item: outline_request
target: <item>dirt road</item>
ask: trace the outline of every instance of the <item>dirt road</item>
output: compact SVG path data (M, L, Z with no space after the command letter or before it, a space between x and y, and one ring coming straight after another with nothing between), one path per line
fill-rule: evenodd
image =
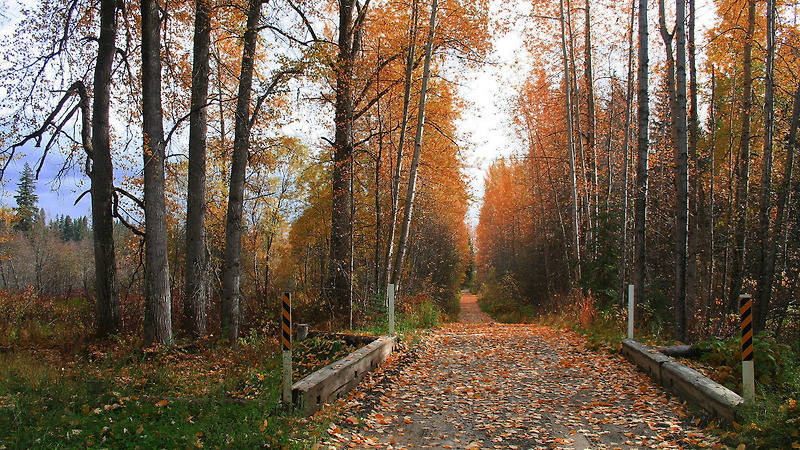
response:
M499 325L479 310L474 295L463 295L461 323L448 325L433 332L410 354L394 358L378 372L370 376L346 402L340 419L327 430L331 439L321 448L426 448L449 449L505 448L514 449L688 448L711 443L702 430L692 427L679 401L670 397L618 355L599 354L585 349L583 340L572 332L535 325Z

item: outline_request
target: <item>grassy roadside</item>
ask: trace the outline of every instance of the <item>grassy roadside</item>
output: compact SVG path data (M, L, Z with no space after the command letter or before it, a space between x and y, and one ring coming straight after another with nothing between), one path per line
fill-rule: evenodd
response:
M275 448L298 449L312 448L326 439L328 427L337 414L336 405L310 418L302 417L280 404L281 372L280 348L274 332L252 330L232 348L227 341L212 337L196 342L179 342L170 347L158 346L143 348L138 338L120 338L103 342L84 341L77 345L56 345L65 337L59 333L33 334L34 328L21 327L6 345L0 346L0 448ZM310 339L294 346L295 380L347 355L356 348L337 341ZM404 306L398 317L397 330L406 347L413 346L429 328L437 326L447 318L433 302L421 301L417 304ZM369 331L373 334L385 333L385 325Z
M279 403L280 381L280 359L273 339L251 338L235 348L208 339L199 345L138 349L118 343L107 347L94 346L88 355L74 360L39 349L19 350L2 356L0 368L0 446L7 448L216 448L243 447L305 448L314 443L320 430L309 426L309 422L287 410Z

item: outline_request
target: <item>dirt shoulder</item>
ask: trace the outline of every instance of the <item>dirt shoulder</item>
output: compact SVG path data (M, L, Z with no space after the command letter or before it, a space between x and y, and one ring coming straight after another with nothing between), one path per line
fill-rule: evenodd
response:
M537 325L503 325L491 323L491 318L479 310L474 296L466 295L462 297L462 323L445 326L433 332L410 354L398 357L370 377L345 402L341 418L329 428L330 439L324 447L375 448L430 448L449 449L506 448L513 449L546 448L687 448L711 444L702 431L692 426L680 402L665 393L618 355L599 354L586 350L582 339L574 333Z

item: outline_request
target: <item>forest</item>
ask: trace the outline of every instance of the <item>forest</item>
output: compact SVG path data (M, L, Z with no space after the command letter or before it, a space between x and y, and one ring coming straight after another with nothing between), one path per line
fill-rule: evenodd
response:
M476 232L478 280L494 292L487 301L499 313L518 316L567 307L582 309L589 315L614 314L627 302L627 287L634 284L638 327L644 332L683 342L695 342L712 337L739 336L739 294L753 295L755 333L767 332L786 342L798 342L800 215L797 206L800 184L794 164L800 110L797 71L797 5L792 2L757 1L661 2L585 2L534 2L530 15L534 32L525 44L538 65L528 72L513 101L514 129L523 147L514 156L496 161L486 175L486 191Z
M406 311L432 310L453 317L460 288L476 283L493 313L522 317L568 307L593 315L619 312L629 284L634 285L639 329L687 343L737 332L739 294L748 293L755 299L754 330L798 342L799 183L794 164L798 116L796 3L767 1L665 2L466 2L357 2L249 1L217 4L210 0L130 3L72 0L63 4L44 1L23 10L3 46L2 173L25 160L15 205L4 206L2 274L12 330L30 305L12 300L27 289L54 298L84 297L95 305L84 325L87 336L141 335L145 344L220 334L233 343L249 329L276 329L279 292L293 291L299 318L332 328L370 327L382 321L387 285L396 285ZM473 197L467 173L469 147L457 122L470 107L459 88L466 69L495 64L493 43L514 29L519 36L516 85L507 86L511 156L496 159L487 170L479 220L474 229L467 216ZM75 201L91 203L90 241L42 239L58 232L24 192L55 159L57 179L81 178Z
M609 348L620 343L629 284L634 288L637 335L650 342L701 344L726 358L718 364L719 381L736 387L740 294L753 295L759 394L772 415L747 429L761 437L798 431L796 356L800 350L800 175L794 167L800 113L800 30L797 3L789 0L624 1L460 0L78 0L6 1L0 38L0 175L7 201L0 212L0 428L14 430L0 439L3 446L131 444L134 434L153 447L295 446L315 428L283 409L278 398L281 293L292 293L293 320L319 330L386 333L388 286L397 288L400 329L426 328L457 319L462 289L477 291L479 304L499 322L568 321L583 333L613 334ZM503 75L500 98L492 99L508 119L494 136L473 136L463 120L477 108L465 93L469 75L490 68ZM76 186L65 196L91 213L84 218L42 208L35 188ZM482 185L470 178L479 141L503 142L503 156L489 154ZM333 344L316 342L318 353L337 354Z
M91 206L91 242L81 247L83 274L64 273L78 253L49 248L22 221L25 205L6 205L3 267L13 267L21 290L44 272L65 277L60 289L48 288L47 295L65 298L84 294L95 306L86 334L99 337L142 333L143 343L172 343L176 337L198 338L220 333L232 343L252 329L276 329L281 291L293 291L298 319L333 328L373 326L383 312L387 283L395 284L410 311L424 304L444 314L453 313L471 256L466 216L470 195L464 169L466 161L455 123L466 104L458 97L457 67L476 67L484 61L491 46L487 2L446 2L439 6L413 2L367 2L243 1L131 2L74 0L65 3L41 2L21 11L15 30L3 45L2 173L24 160L35 181L42 170L57 164L56 179L82 178L81 190L72 197ZM37 265L9 243L26 239L50 256Z

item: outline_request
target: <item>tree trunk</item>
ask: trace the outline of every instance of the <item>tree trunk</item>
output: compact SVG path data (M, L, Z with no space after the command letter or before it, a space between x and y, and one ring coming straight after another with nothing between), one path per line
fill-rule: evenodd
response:
M413 82L413 73L419 14L418 2L414 0L413 4L411 28L409 32L409 47L406 62L405 73L402 123L401 123L396 162L391 193L392 199L389 222L389 233L385 261L384 284L383 288L387 288L392 272L393 253L396 230L396 225L399 206L400 180L402 172L402 164L406 135L408 126L410 105L411 89Z
M794 98L793 112L792 112L790 132L787 139L786 148L787 154L784 169L783 179L779 188L778 193L776 220L774 228L773 242L770 247L767 260L768 269L774 272L778 243L780 236L784 231L784 224L787 206L788 206L792 180L794 154L796 150L798 128L800 128L800 86L798 86ZM777 314L778 320L775 333L776 337L780 339L780 334L782 327L790 302L787 298L781 305L781 311ZM790 274L786 277L796 281L797 277Z
M433 0L431 8L430 24L427 38L425 60L423 70L423 76L418 111L414 150L409 176L403 220L396 258L391 279L395 289L399 291L399 283L403 268L404 259L407 248L407 242L410 231L416 187L417 174L419 163L424 130L426 99L429 80L434 38L438 8L438 0Z
M205 238L205 222L207 112L209 80L210 30L211 32L209 0L196 0L191 98L187 197L185 295L183 328L191 337L201 337L207 333L207 305L206 292L207 276Z
M599 165L597 161L596 132L595 95L593 85L592 51L591 28L591 19L590 0L585 0L585 19L584 64L584 74L587 93L587 137L588 151L592 156L592 182L593 188L592 192L593 198L592 220L596 219L598 215L599 199L599 190L598 177Z
M593 240L592 196L591 192L593 188L588 181L586 164L587 160L583 137L583 128L581 118L581 102L575 53L575 39L572 31L571 0L565 0L565 35L567 39L569 60L571 88L571 112L570 117L575 135L573 139L573 148L575 152L576 164L576 169L579 162L581 173L581 182L577 189L583 188L581 194L583 201L582 207L584 216L586 233L583 240L584 244ZM578 248L578 256L576 260L578 276L577 280L581 279L581 259L584 255L582 251ZM576 221L580 224L579 216Z
M567 52L567 48L564 0L560 0L561 47L564 71L565 102L567 130L567 139L569 153L570 175L572 202L572 243L573 247L572 256L576 262L580 261L580 241L578 223L578 209L577 186L576 168L575 159L575 145L573 137L572 116L572 100L569 61ZM580 280L580 264L576 264L578 272L574 281L577 282Z
M665 10L665 0L659 0L659 18L660 32L666 49L667 69L667 81L671 118L672 138L676 168L675 182L676 192L675 223L675 285L673 301L673 310L675 325L675 339L681 341L686 340L686 253L688 222L688 159L686 124L686 81L685 58L685 30L684 26L685 6L684 0L676 0L676 27L674 35L669 33L666 23ZM677 57L673 57L672 38L676 39L676 53Z
M686 282L688 227L688 149L687 126L686 65L685 4L685 0L676 0L676 114L673 119L675 128L676 196L676 239L675 244L676 254L674 310L676 324L675 333L675 339L679 341L685 341L687 336L686 299Z
M689 136L688 149L693 168L689 175L690 192L689 207L689 230L687 247L686 296L687 309L691 312L687 316L687 331L693 328L690 320L697 311L697 279L699 235L701 222L700 217L705 210L704 197L699 180L702 169L698 153L699 125L695 36L696 22L696 0L689 0L690 4L689 19L689 34L688 49L689 53L690 93Z
M648 187L649 118L648 77L648 43L647 0L639 0L639 17L638 21L639 37L639 61L637 87L638 114L637 161L637 183L635 205L635 222L634 275L635 301L636 305L642 305L645 297L646 260L646 226Z
M333 316L344 316L351 302L349 264L350 260L351 209L350 193L352 180L351 166L354 150L353 137L354 115L354 101L353 92L354 66L359 44L357 37L367 10L368 1L357 11L356 0L341 0L339 11L339 29L336 83L335 118L335 133L333 150L332 203L330 249L330 263L328 269L328 298Z
M706 294L703 298L703 337L707 337L710 326L710 313L712 301L714 297L714 279L716 274L715 217L715 179L716 165L715 161L716 145L716 110L715 106L716 92L716 79L714 66L712 64L711 69L711 96L709 104L709 117L711 125L710 136L711 143L709 153L709 194L710 204L708 210L708 220L705 225L709 227L709 249L708 268Z
M234 139L230 178L229 195L226 219L222 298L222 324L223 332L234 345L238 339L240 319L241 244L243 224L243 208L246 172L250 143L251 122L250 117L250 108L256 47L262 0L250 0L247 15L247 27L244 35L243 50L235 120Z
M764 126L764 147L762 161L762 175L760 191L759 225L758 231L759 267L758 275L757 296L755 304L753 322L753 330L756 334L765 329L770 308L775 266L774 256L775 236L772 231L770 214L771 208L773 157L774 78L775 22L775 0L767 0L767 37L765 83Z
M750 126L752 103L752 48L754 36L755 20L755 0L748 0L748 26L744 44L743 67L743 96L741 112L741 120L742 124L739 151L739 160L737 165L735 198L733 212L733 223L734 229L733 242L734 246L732 258L731 277L731 282L728 301L728 307L735 311L738 306L744 274L744 267L746 247L746 235L748 200L750 153Z
M143 0L141 4L142 18L142 98L144 181L145 233L145 302L144 335L146 344L155 343L167 344L172 340L171 317L171 304L168 260L164 162L165 156L165 146L163 130L163 118L161 98L160 14L158 0Z
M632 0L631 7L630 26L626 87L626 108L623 149L624 154L623 159L622 213L622 224L620 244L621 254L619 266L619 284L620 288L619 293L619 305L625 304L626 286L627 282L628 228L628 212L629 204L628 197L630 154L631 122L632 117L633 74L633 39L636 4L636 0Z
M94 241L95 273L95 290L97 314L97 332L99 337L104 338L119 331L121 324L121 319L116 272L115 245L113 235L114 224L113 217L114 186L111 153L109 117L112 73L114 57L116 50L116 22L117 2L113 0L102 0L100 4L100 32L98 42L98 52L94 77L94 95L92 108L91 169L89 174L91 182L92 230Z

